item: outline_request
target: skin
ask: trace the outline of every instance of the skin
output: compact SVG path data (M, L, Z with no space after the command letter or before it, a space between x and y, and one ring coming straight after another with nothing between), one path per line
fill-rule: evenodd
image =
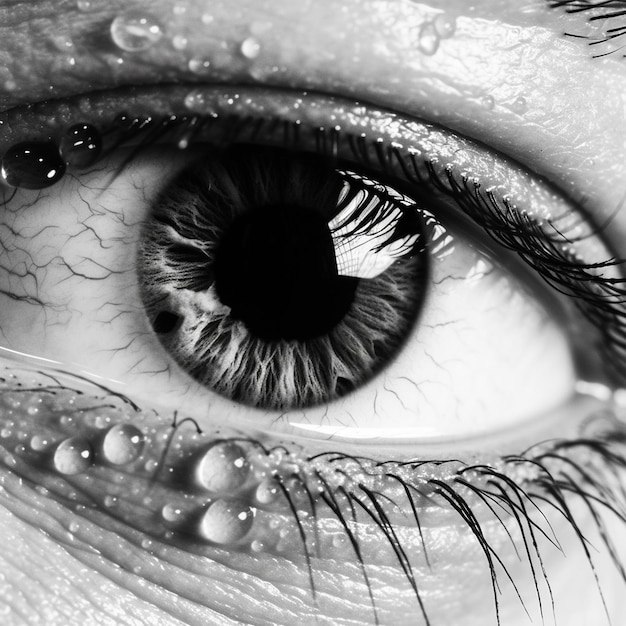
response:
M327 0L212 3L210 24L201 24L202 8L196 2L94 2L92 11L80 12L72 1L23 2L0 1L0 57L7 72L0 84L0 108L6 110L42 100L131 85L204 82L268 84L278 87L330 93L434 122L497 150L559 188L593 224L611 223L602 233L606 244L617 257L626 255L626 211L622 210L625 187L626 64L619 53L594 61L586 41L562 37L563 30L586 32L585 18L547 9L544 1L486 0L472 3L471 12L464 0L426 2ZM23 485L10 467L2 468L0 523L4 538L0 552L0 602L6 623L92 623L96 624L229 623L361 623L374 620L360 571L349 558L319 558L317 583L323 597L319 609L312 608L305 562L215 550L195 552L177 545L155 555L141 547L142 527L125 518L116 521L104 510L85 520L52 494L39 494L32 485L54 481L46 467L34 468ZM462 535L462 528L443 515L434 517L427 533L438 563L432 572L421 563L417 569L433 624L495 624L488 571L479 547ZM544 544L558 624L597 624L606 614L575 533L548 511L568 558ZM576 437L592 406L580 403L498 435L434 447L416 442L414 456L482 461L555 436ZM164 41L141 53L122 53L109 43L108 24L117 15L145 7L167 27ZM416 623L420 614L397 565L372 564L372 577L380 580L381 623ZM457 16L455 33L442 41L435 55L419 51L417 33L426 18L442 10ZM609 614L618 620L624 609L622 582L601 544L597 544L597 569ZM488 533L512 571L524 598L533 597L532 578L516 559L508 538L495 528ZM512 626L529 622L512 589L503 584L501 623ZM249 60L238 51L252 24L259 28L260 55ZM187 69L190 58L211 58L213 70L202 78ZM606 515L615 545L626 545L626 527ZM0 151L15 143L20 129L13 125L0 132ZM114 482L112 472L94 490L94 497L101 502ZM175 34L187 37L187 48L178 51L170 44ZM591 535L591 522L579 504L572 506ZM68 528L78 519L81 527L68 539ZM374 456L379 452L363 446L357 452ZM529 611L537 617L538 607L529 600Z

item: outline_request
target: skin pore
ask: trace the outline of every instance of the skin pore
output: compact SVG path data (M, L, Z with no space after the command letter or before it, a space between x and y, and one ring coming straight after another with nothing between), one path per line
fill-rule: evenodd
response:
M0 427L26 433L2 436L0 522L4 539L0 547L0 621L9 624L127 624L186 623L459 624L466 625L546 623L567 624L618 623L625 609L622 577L616 564L625 559L626 523L606 507L591 510L586 500L573 496L559 509L550 498L505 507L474 497L475 519L462 518L453 495L442 507L447 485L459 467L484 464L503 471L502 455L518 455L539 442L585 437L590 416L602 415L616 455L626 455L615 408L607 398L579 397L542 417L509 427L467 438L451 437L446 442L385 444L298 439L270 425L259 434L251 421L236 423L238 408L208 414L187 398L178 419L192 416L204 434L199 437L190 422L173 436L171 424L180 399L111 360L112 366L93 382L60 376L64 385L83 392L82 408L101 403L101 384L126 395L146 413L114 400L113 421L122 416L151 435L139 467L101 463L85 483L80 475L59 476L49 459L15 450L36 435L50 403L30 414L19 401L18 386L41 385L48 371L40 362L34 379L6 351ZM25 130L27 104L108 90L121 103L130 86L151 88L153 105L167 111L166 86L214 85L225 92L240 86L328 95L439 125L519 164L560 193L591 224L600 228L602 243L588 243L596 252L605 245L618 260L626 256L625 170L626 64L620 51L595 60L587 39L564 37L563 32L597 35L606 24L588 25L586 13L567 14L544 0L433 0L424 3L396 0L235 1L75 2L53 0L24 3L0 0L1 110L7 111L0 133L0 154L19 141L46 133L42 119ZM180 497L207 443L223 437L255 437L269 448L283 444L301 461L317 454L339 452L381 460L456 460L450 471L430 465L415 471L427 487L416 501L424 528L417 528L408 499L388 519L396 534L386 533L363 511L358 512L360 559L331 505L346 506L340 495L319 503L318 552L301 550L302 512L313 518L310 503L269 510L255 531L258 544L276 545L282 527L287 548L266 549L199 539L193 514L186 533L162 512L163 503ZM160 185L183 167L184 156L174 165L171 151L137 160L108 187L102 172L120 165L116 155L93 172L77 173L40 194L21 191L8 202L3 222L32 241L28 254L57 245L57 231L71 230L87 211L110 208L131 188L138 206L149 205ZM3 335L26 337L2 347L57 361L73 374L95 373L93 362L60 357L18 314L7 299ZM133 11L146 12L163 26L164 38L141 52L125 52L111 42L110 21ZM617 491L626 479L623 467L600 463L588 447L569 449L569 458ZM442 12L455 24L434 49L419 33ZM98 107L57 110L60 126L83 121ZM284 495L296 493L280 461L272 457L269 468L278 468ZM50 335L71 342L66 325L40 322ZM336 477L338 463L327 459L315 466L323 478ZM538 494L531 468L510 475ZM116 239L114 226L98 221L99 240ZM593 515L600 516L617 558L604 543ZM31 234L44 223L62 226L49 235ZM90 506L77 507L71 491L89 495ZM260 464L267 456L251 445L248 459ZM203 495L189 486L189 506L196 506ZM34 199L43 207L32 218L24 211ZM498 573L495 611L490 559ZM57 437L75 434L67 424L56 427ZM523 506L533 522L524 527L519 522ZM485 479L470 475L469 482L485 488ZM188 387L167 370L173 386ZM57 395L61 413L70 396ZM110 112L133 111L131 102ZM112 508L109 498L115 497L125 505ZM170 481L169 470L184 480Z

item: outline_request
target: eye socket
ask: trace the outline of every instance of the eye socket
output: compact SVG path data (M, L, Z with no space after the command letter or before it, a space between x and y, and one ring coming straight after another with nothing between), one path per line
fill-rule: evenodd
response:
M99 169L80 177L83 219L59 227L59 232L71 234L56 245L50 235L41 236L41 214L17 215L11 230L39 244L29 243L26 252L31 257L40 243L49 260L44 265L50 294L38 284L39 301L51 300L45 314L72 325L82 318L78 327L89 342L81 352L65 348L66 336L46 321L44 336L10 347L39 356L65 354L62 360L110 379L128 378L134 388L164 404L197 411L197 407L209 405L212 418L249 421L254 426L339 436L413 437L459 437L503 428L554 407L573 393L575 378L570 346L560 329L561 322L536 297L536 292L510 275L501 249L494 254L458 229L458 223L467 229L467 222L452 219L458 230L435 224L454 241L433 269L433 285L440 285L447 300L446 307L431 297L412 337L406 340L396 363L368 380L359 395L347 395L329 405L295 411L279 404L245 412L232 399L216 398L184 374L164 351L158 352L155 332L163 345L184 331L185 317L180 310L160 309L155 304L164 302L164 293L150 295L151 321L145 315L139 283L161 285L159 272L138 282L135 264L139 233L147 230L158 193L174 183L173 154L178 154L176 172L196 158L192 149L182 153L152 149L129 164L122 156L123 170L104 193L86 194L90 188L101 190L104 184ZM451 210L476 196L478 183L464 191L452 184L450 164L436 174L436 154L465 158L476 174L484 174L491 165L493 178L523 191L530 208L540 195L551 199L554 212L562 218L560 198L536 184L528 192L522 174L478 146L469 144L444 131L427 131L426 125L406 125L416 138L406 153L413 157L427 144L431 153L422 157L429 178L420 182L428 200ZM376 167L363 134L355 144L349 131L344 142L370 172L378 172L384 180L393 175ZM37 200L37 211L50 211L64 195L76 206L76 190L67 183L57 199L53 188ZM342 147L339 132L317 152L342 160ZM194 257L188 240L178 240L177 255ZM25 319L23 304L12 306L13 320ZM81 279L81 303L92 300L88 310L79 307L75 291ZM394 128L395 119L376 117L380 128ZM224 353L237 360L243 354L224 343ZM518 222L514 236L527 244L529 239ZM278 125L273 121L269 130L255 133L275 138ZM188 147L190 135L175 129L180 141ZM489 188L506 197L503 183ZM478 338L470 336L477 324L484 329ZM232 139L232 119L223 135ZM392 161L381 158L378 165L391 167ZM394 189L369 179L373 187ZM250 367L251 377L258 376L259 367ZM474 326L467 325L467 313L473 315ZM59 257L49 253L57 247L63 251ZM235 361L236 371L246 371L246 367ZM377 141L374 150L383 153L383 145ZM400 149L395 143L388 154L396 154ZM510 213L522 212L509 202ZM464 172L461 180L473 180ZM171 272L174 283L181 277ZM404 171L399 159L396 170ZM226 371L219 373L229 383ZM414 169L415 177L426 176Z

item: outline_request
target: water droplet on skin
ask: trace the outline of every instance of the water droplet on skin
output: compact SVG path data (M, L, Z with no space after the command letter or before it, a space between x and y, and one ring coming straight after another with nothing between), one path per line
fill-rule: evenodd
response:
M428 21L420 29L418 40L418 49L424 54L430 56L435 54L439 46L439 42L440 40L434 25Z
M492 95L486 95L481 98L481 104L488 109L491 110L493 109L495 105L495 101Z
M180 508L175 505L170 503L165 505L162 509L161 514L164 520L168 522L176 522L180 520L183 516L183 512Z
M240 47L241 53L244 57L251 60L257 58L259 55L261 50L261 46L258 40L253 37L249 37L243 41Z
M117 505L118 501L118 498L114 496L108 495L104 498L103 503L106 508L111 508Z
M522 96L518 96L514 101L511 106L512 111L518 114L523 114L527 109L527 100Z
M4 438L8 438L12 436L12 430L8 428L2 428L0 431L0 437Z
M77 8L81 11L87 12L87 11L91 10L92 6L92 4L91 0L77 0Z
M68 527L68 529L70 532L71 533L76 533L80 529L80 525L76 522L71 522Z
M208 490L218 492L230 492L238 488L246 481L250 467L244 451L240 446L234 443L227 442L214 445L208 449L201 459L197 469L197 477L200 484Z
M119 49L130 52L135 52L147 50L160 41L163 36L163 29L158 21L151 14L134 11L116 17L112 22L110 27L111 37L113 42Z
M45 449L49 446L51 442L46 436L40 435L34 435L31 439L30 443L30 447L35 451L41 451Z
M202 15L201 19L202 23L206 25L210 24L214 21L214 17L210 14L206 13Z
M53 458L53 463L56 470L60 473L66 475L74 475L82 472L86 470L91 466L93 459L93 452L89 442L80 437L76 436L67 439L60 443L56 449Z
M177 50L181 51L185 49L188 45L188 41L186 37L181 35L175 35L172 40L172 46Z
M257 488L256 493L256 498L259 503L264 504L270 504L276 500L280 492L280 488L276 480L271 478L262 481Z
M66 165L59 153L57 146L52 142L23 142L10 147L1 159L0 175L7 185L28 189L42 189L52 185L60 180L65 173Z
M84 123L71 126L65 133L60 142L59 149L60 155L67 164L73 167L80 168L84 168L93 164L101 154L102 148L102 138L99 132L94 126Z
M455 33L456 27L456 18L445 13L438 14L433 22L434 27L437 34L440 39L445 39L451 37Z
M141 543L141 547L145 550L147 550L151 548L153 543L152 540L147 539L143 539Z
M246 535L252 526L256 510L244 503L226 500L218 500L211 504L202 517L200 524L200 533L203 538L209 541L220 544L230 544L238 541Z
M106 461L114 465L123 465L131 462L135 460L140 456L145 442L145 438L142 432L134 426L129 424L119 424L112 427L106 434L102 442L102 453Z
M264 550L265 546L263 542L259 540L255 540L251 542L250 547L253 552L260 552Z
M176 15L184 15L187 11L187 7L182 5L178 5L174 7L173 8L173 13Z
M206 59L198 58L191 58L188 63L188 67L190 71L197 75L205 75L209 73L211 65L210 61Z

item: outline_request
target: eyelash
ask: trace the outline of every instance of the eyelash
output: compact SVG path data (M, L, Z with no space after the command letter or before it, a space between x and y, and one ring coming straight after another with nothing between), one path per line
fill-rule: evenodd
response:
M454 461L384 462L332 452L306 459L313 468L323 461L324 468L276 476L300 534L309 573L311 593L315 601L315 579L307 531L300 518L292 493L294 481L301 486L317 533L317 504L324 503L335 515L351 544L369 592L375 621L379 623L373 590L367 575L367 563L360 550L360 539L350 527L359 510L370 517L390 546L411 587L427 624L428 619L406 552L385 509L389 506L411 511L416 528L421 536L420 516L415 497L440 498L442 505L458 514L485 554L491 575L496 614L499 624L498 577L505 575L516 590L515 582L489 541L472 507L486 505L507 532L502 516L511 515L522 535L525 554L535 583L538 601L543 608L539 577L544 579L550 598L552 594L536 539L539 533L558 546L558 539L551 540L551 528L533 520L529 511L543 504L555 508L575 531L592 569L593 561L576 520L572 516L564 499L567 494L579 495L592 513L598 530L619 572L624 573L597 511L605 507L626 524L622 491L605 486L601 479L626 467L626 456L611 449L614 444L624 445L626 441L622 428L616 428L600 438L540 444L519 455L504 457L494 465L467 466ZM615 258L600 264L586 265L566 250L567 235L549 222L552 234L530 217L519 213L505 197L500 202L492 191L482 188L480 182L446 167L440 175L433 160L419 162L416 156L380 142L351 137L347 139L354 159L366 168L375 167L390 174L400 170L408 183L440 192L449 197L494 240L523 259L556 289L565 291L605 338L603 345L613 362L615 379L626 372L619 350L626 350L626 326L622 309L626 292L624 281L600 276L601 270L622 265ZM174 135L192 144L209 120L175 117L138 119L121 116L105 136L111 141L107 152L137 142L114 176L118 176L140 152ZM222 120L224 137L234 141L253 123L253 135L264 124L283 132L285 144L292 147L300 129L276 120L239 120ZM404 495L406 507L399 506L365 484L370 477L392 480ZM339 130L318 130L316 148L321 154L336 155L339 142L346 141ZM331 477L345 475L349 463L358 466L361 475L348 486L332 484ZM431 468L448 464L455 468L445 480L419 478ZM559 454L570 449L584 450L594 458L583 466ZM188 420L173 421L172 435ZM269 455L274 451L248 439ZM347 507L342 511L339 497L345 497ZM524 469L532 472L533 478L524 477ZM562 466L556 470L549 468L552 463ZM159 467L167 463L165 453Z
M619 20L626 15L626 2L622 0L573 0L549 0L549 7L555 9L564 8L565 12L571 14L586 13L588 23L592 24L597 21L604 20L617 21L618 26L603 30L599 36L584 35L566 32L566 36L573 38L589 40L588 46L597 46L617 40L626 35L626 27ZM621 47L604 52L593 54L591 58L599 58L618 53Z
M439 192L448 197L495 242L520 258L555 290L568 296L582 315L598 331L600 338L600 352L609 382L618 384L626 375L626 279L621 277L622 259L609 259L601 263L585 264L570 248L578 240L572 239L553 222L541 223L515 206L506 196L498 199L492 189L485 189L479 180L449 166L441 168L436 160L421 159L410 151L403 151L380 140L371 141L364 136L344 135L340 129L316 128L315 133L315 152L336 159L340 146L347 146L355 162L384 184L386 175L395 177L391 184L398 186L398 178L409 185L408 195L417 188ZM285 148L298 149L305 131L303 125L275 119L227 117L209 118L171 116L158 119L130 117L123 113L103 135L113 137L108 152L132 143L131 151L113 176L118 176L140 153L161 142L184 139L186 147L201 139L208 126L219 125L218 144L231 143L241 139L251 141L264 133L280 135ZM619 278L607 270L618 268ZM597 228L595 234L603 229Z

